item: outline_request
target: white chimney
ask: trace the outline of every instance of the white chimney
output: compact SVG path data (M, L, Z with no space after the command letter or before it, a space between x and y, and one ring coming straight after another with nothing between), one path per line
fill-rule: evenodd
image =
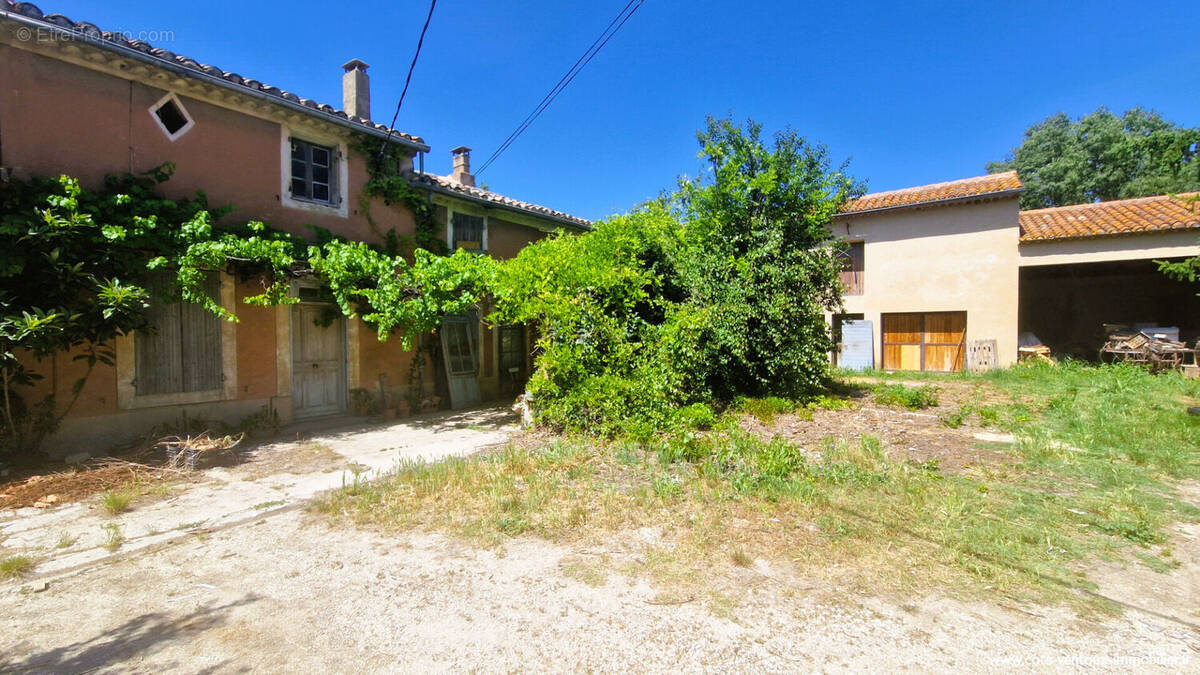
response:
M453 162L453 171L450 177L453 181L466 186L475 187L475 181L474 177L470 172L470 148L465 146L460 146L451 150Z
M348 115L370 120L370 94L369 79L366 72L369 65L357 59L353 59L342 66L345 71L343 78L343 108Z

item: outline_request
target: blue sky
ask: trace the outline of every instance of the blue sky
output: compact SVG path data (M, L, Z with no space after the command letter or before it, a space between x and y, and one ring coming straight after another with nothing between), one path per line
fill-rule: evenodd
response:
M1200 125L1200 3L1067 1L806 3L712 0L646 0L640 10L552 106L479 180L499 192L594 219L625 210L675 184L676 175L698 173L696 133L707 114L753 117L771 131L790 125L807 138L828 145L834 160L851 159L850 172L876 191L979 175L988 161L1002 158L1028 125L1060 110L1076 117L1104 104L1117 111L1138 105L1153 108L1179 124ZM373 118L390 121L428 4L425 0L374 2L204 2L38 0L39 7L112 30L171 32L165 48L339 107L341 63L358 57L371 65ZM440 0L397 128L423 136L432 147L426 169L448 174L450 147L469 145L477 167L518 124L624 4L624 0Z

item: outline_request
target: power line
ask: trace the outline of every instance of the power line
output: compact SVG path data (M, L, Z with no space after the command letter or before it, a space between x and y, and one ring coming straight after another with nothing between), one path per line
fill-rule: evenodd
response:
M429 10L419 37L415 52L407 74L403 88L392 121L388 128L388 132L381 146L377 161L381 161L396 124L400 110L411 82L412 78L435 7L437 0L431 0Z
M587 64L596 56L637 10L645 0L630 0L571 67L559 80L534 109L500 145L475 173L477 176L488 168L553 102Z

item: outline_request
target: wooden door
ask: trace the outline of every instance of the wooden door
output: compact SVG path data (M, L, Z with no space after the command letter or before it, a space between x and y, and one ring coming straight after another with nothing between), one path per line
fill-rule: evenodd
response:
M346 393L345 338L344 320L340 316L327 325L319 325L326 309L324 305L300 304L292 308L293 325L292 330L294 416L298 418L344 412Z
M453 315L445 317L440 332L452 409L460 409L478 404L482 400L478 379L479 368L477 344L478 320L475 313L464 315Z
M931 312L927 313L899 313L882 315L882 327L883 367L887 370L915 370L953 372L962 371L965 353L966 312Z

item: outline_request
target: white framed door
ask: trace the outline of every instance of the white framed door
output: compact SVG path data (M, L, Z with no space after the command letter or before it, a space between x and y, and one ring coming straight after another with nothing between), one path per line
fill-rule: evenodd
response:
M478 319L475 313L464 315L453 315L445 317L440 332L452 409L460 409L481 403L481 396L478 379L479 368L477 342L478 328Z
M292 307L292 378L294 417L300 418L339 413L346 409L346 330L344 317L339 316L326 325L321 325L327 311L327 305L301 303Z

